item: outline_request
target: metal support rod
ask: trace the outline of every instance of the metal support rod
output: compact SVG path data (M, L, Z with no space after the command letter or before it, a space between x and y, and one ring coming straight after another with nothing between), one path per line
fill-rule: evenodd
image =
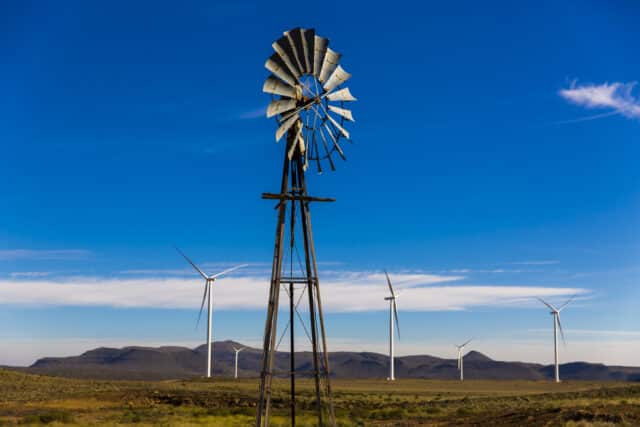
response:
M208 295L207 334L207 378L211 378L212 374L212 339L211 335L212 329L212 306L211 285L211 281L207 279L206 283Z
M555 380L556 384L560 382L559 370L559 366L558 343L558 337L557 332L558 318L556 313L552 313L553 320L554 326L554 362Z

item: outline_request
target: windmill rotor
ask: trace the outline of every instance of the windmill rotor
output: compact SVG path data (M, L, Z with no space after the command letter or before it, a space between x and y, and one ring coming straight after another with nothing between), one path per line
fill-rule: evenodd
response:
M290 160L297 152L304 157L304 170L308 168L309 164L315 165L318 174L323 172L323 164L327 164L331 170L336 170L332 157L336 155L347 160L341 145L343 139L351 142L350 134L345 127L346 123L355 121L352 113L347 104L357 100L344 84L351 76L339 63L342 55L328 47L329 40L317 35L313 29L296 28L285 32L282 37L272 44L274 52L266 61L265 68L271 72L263 86L263 91L272 95L272 100L266 111L267 118L275 117L278 126L275 135L277 142L288 132L292 141L287 153Z

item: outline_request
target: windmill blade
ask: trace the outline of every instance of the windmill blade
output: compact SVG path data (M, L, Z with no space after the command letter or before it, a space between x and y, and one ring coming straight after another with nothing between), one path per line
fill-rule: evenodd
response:
M544 304L553 311L556 312L558 311L554 306L540 298L536 297L536 299L537 299Z
M193 262L177 247L174 248L182 255L202 277L206 280L208 279L208 277L201 269L197 267L197 265Z
M332 124L347 140L350 139L350 135L348 131L341 126L334 118L327 114L327 117Z
M318 79L322 84L326 81L333 72L338 65L341 55L330 48L327 47L325 53L323 60L322 65Z
M398 335L398 339L400 339L400 332L398 316L397 309L397 304L395 298L393 300L393 308L395 320L396 327Z
M281 124L281 126L277 129L276 134L276 141L279 141L282 137L296 122L299 118L299 114L297 113L292 115Z
M324 84L323 87L327 92L331 92L333 89L342 84L349 79L352 75L344 70L339 64L337 66L329 78Z
M298 82L296 78L282 59L276 52L265 62L265 68L280 79L288 83L292 86L295 86Z
M284 36L288 40L291 50L293 53L294 62L297 66L300 74L304 74L305 70L303 62L303 55L299 54L302 49L301 32L301 28L296 28L289 31L284 31Z
M249 264L243 264L227 269L212 276L209 278L213 279L217 278L221 276L229 273L238 269L249 266L247 265Z
M263 92L279 95L290 98L296 98L297 93L298 91L296 87L293 87L279 79L274 76L269 76L265 82L263 86Z
M315 29L303 29L301 32L302 50L303 52L305 71L308 74L313 74L313 69L315 34Z
M337 141L337 139L333 133L332 132L327 123L325 121L324 126L324 127L327 132L330 136L332 140L334 146L343 160L346 160L346 157L345 157L343 152Z
M331 101L346 101L348 102L357 100L350 92L349 88L344 88L334 92L330 93L326 95L326 98Z
M468 344L473 341L473 338L470 339L466 342L464 344L463 343L461 347L464 347Z
M299 78L301 74L300 70L295 63L294 53L291 48L289 40L285 35L272 44L274 50L280 57L294 75L294 77Z
M386 277L387 283L391 294L395 299L395 295L390 278L386 270L384 272Z
M576 295L573 295L563 304L558 308L558 312L562 311L565 307L575 299Z
M566 341L562 326L560 319L560 314L558 313L560 312L556 313L557 318L556 318L560 332L563 343L566 347Z
M209 281L205 282L205 290L203 296L199 313L196 325L196 329L198 328L202 313L204 306L205 301L208 293L209 287L209 283L207 282Z
M328 105L328 109L333 112L341 116L350 121L355 121L350 110L345 109L331 105Z
M269 118L279 114L284 113L291 110L295 108L296 104L296 99L282 99L280 100L276 100L271 102L267 108L266 116Z
M299 146L299 138L301 138L302 126L301 122L299 121L297 122L296 123L296 135L294 140L291 144L287 153L287 156L289 160L291 160L296 150Z
M314 40L314 46L313 69L313 75L317 78L319 78L321 69L329 41L328 39L315 35Z

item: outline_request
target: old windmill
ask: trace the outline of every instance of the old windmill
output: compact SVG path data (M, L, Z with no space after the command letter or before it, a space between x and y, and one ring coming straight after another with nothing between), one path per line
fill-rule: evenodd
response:
M340 145L342 139L350 140L349 132L344 128L345 120L353 121L352 112L344 107L346 102L355 101L348 88L340 86L352 76L339 65L341 55L328 47L328 39L316 35L313 29L296 28L285 32L283 36L272 44L275 53L267 60L265 66L272 73L265 82L263 91L271 94L273 98L267 109L267 117L276 117L278 126L275 136L278 142L285 136L286 141L280 193L263 193L263 199L277 200L278 215L270 289L264 337L259 400L257 407L256 427L268 426L270 421L273 376L287 374L291 383L291 424L295 425L296 408L295 391L296 376L311 376L314 380L318 425L336 425L332 401L326 338L309 207L311 202L329 202L335 199L312 197L307 194L305 174L311 164L320 174L327 165L332 170L336 169L333 158L336 154L345 160L344 153ZM278 312L281 286L285 288L289 301L290 366L287 372L274 372L274 353L278 347L277 336ZM294 327L295 314L299 317L312 346L312 372L296 372L295 358ZM295 275L293 268L294 252L298 233L302 235L302 244L304 248L304 262L299 260L301 275ZM308 330L296 307L306 291L310 323ZM288 273L283 269L286 237L290 243L288 250L291 267ZM285 235L287 221L290 232Z

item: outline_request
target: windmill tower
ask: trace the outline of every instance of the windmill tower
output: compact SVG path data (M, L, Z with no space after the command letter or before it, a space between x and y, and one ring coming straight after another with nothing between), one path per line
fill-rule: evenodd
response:
M336 154L345 159L340 143L341 137L349 141L350 135L344 127L344 120L353 121L351 111L344 108L344 102L355 101L348 88L341 88L342 84L351 77L338 63L342 56L328 47L329 41L315 34L313 29L296 28L285 32L283 36L272 44L274 52L264 66L272 73L265 82L263 91L272 94L272 100L267 109L267 117L276 117L278 126L275 137L277 142L286 135L280 193L263 193L263 199L276 200L278 213L269 297L265 326L262 363L256 421L256 427L269 426L271 413L272 381L275 374L290 376L290 407L291 425L295 426L296 412L296 376L306 373L296 372L294 327L296 314L299 318L311 343L312 351L312 376L315 387L315 409L319 427L328 424L336 426L332 400L326 338L310 211L310 202L331 202L335 199L308 196L305 174L311 164L320 174L328 163L330 170L336 170L332 156ZM284 286L289 301L290 367L288 372L274 372L274 354L278 346L277 333L280 291ZM304 257L299 260L301 275L294 275L293 260L298 255L296 238L301 234ZM297 304L304 295L308 301L309 329L297 311ZM291 262L289 274L283 268L286 236L290 244L287 249Z

